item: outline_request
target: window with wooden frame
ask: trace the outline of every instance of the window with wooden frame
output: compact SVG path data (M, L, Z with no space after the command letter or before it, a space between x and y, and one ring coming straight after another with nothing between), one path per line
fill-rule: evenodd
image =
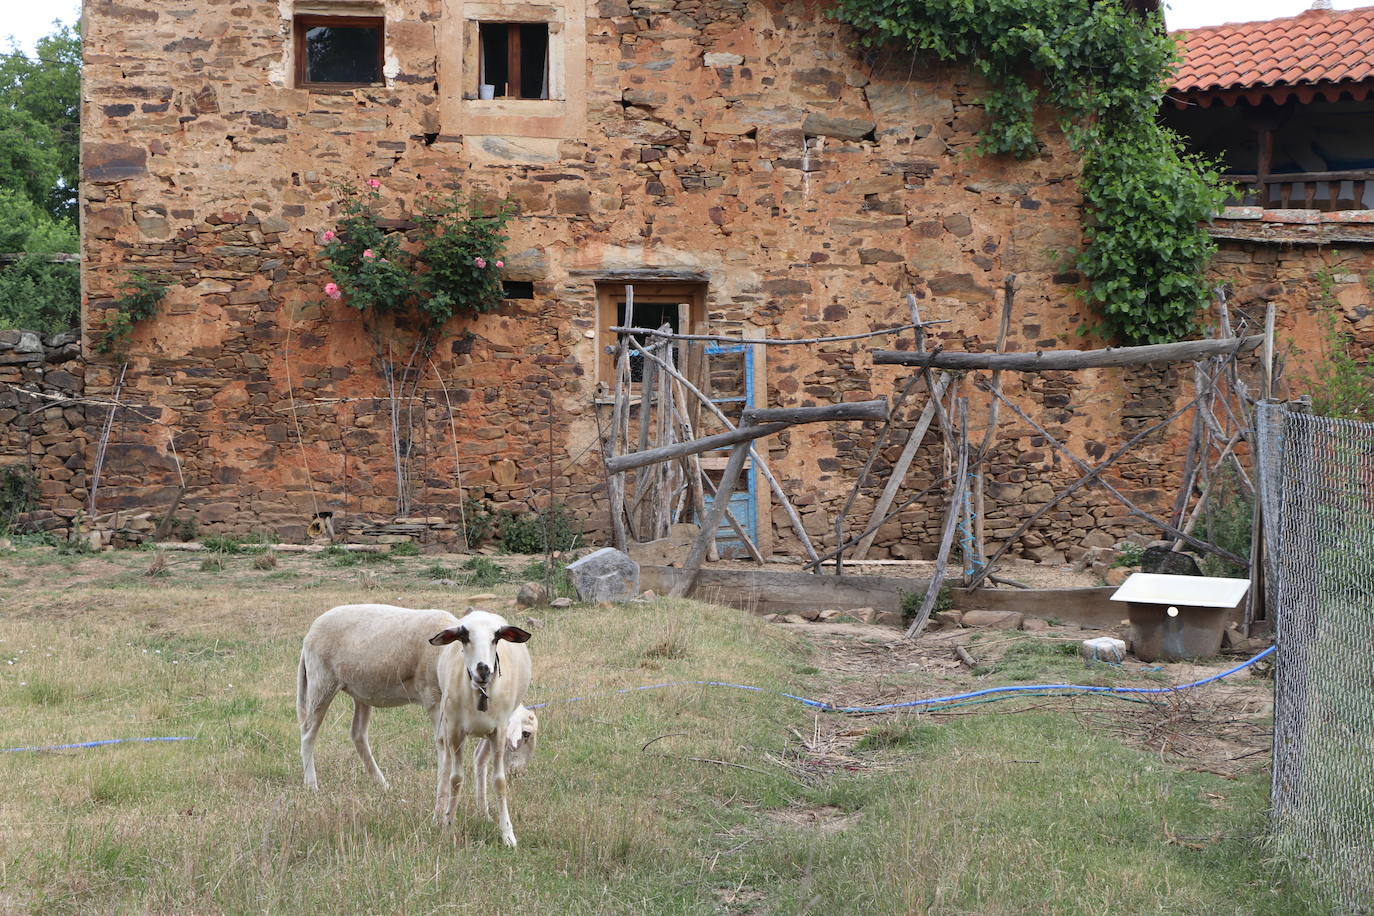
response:
M656 330L665 324L675 333L700 333L705 324L705 284L689 283L634 283L634 327ZM614 356L608 349L613 348L619 336L609 328L625 326L626 304L625 285L616 283L598 284L598 381L606 391L614 387L615 373ZM630 362L632 384L642 379L644 358L632 352ZM679 341L677 357L679 365L684 365L686 349ZM647 335L633 335L642 345L651 342Z
M546 100L550 98L549 71L550 28L548 23L480 22L478 26L479 57L478 98L487 97L481 88L486 86L491 98Z
M383 82L383 66L385 51L385 18L378 16L296 15L293 21L296 86L302 88L353 88L377 85Z

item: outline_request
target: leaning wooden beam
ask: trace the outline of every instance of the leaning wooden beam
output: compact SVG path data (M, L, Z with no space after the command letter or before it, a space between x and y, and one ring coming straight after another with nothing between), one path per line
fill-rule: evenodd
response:
M905 480L906 475L923 441L935 415L937 402L943 397L948 380L948 374L941 373L929 398L897 461L889 473L888 480L869 520L883 519ZM876 536L877 529L873 528L859 542L854 553L854 560L864 559Z
M958 408L960 422L958 433L958 464L934 568L931 575L931 580L919 610L904 634L907 639L920 633L928 620L938 597L952 545L957 521L963 511L966 491L969 453L967 423L967 399L959 399Z
M875 350L872 354L874 365L898 365L959 370L1004 370L1030 372L1133 366L1156 362L1186 362L1205 357L1237 353L1258 347L1264 340L1264 335L1253 335L1248 337L1229 339L1211 339L1163 344L1082 351L1067 350L1001 354L939 351L924 354L905 351Z
M865 462L856 478L847 498L834 520L834 527L837 545L844 542L844 523L858 496L867 482L868 476L878 456L886 446L900 409L921 380L921 375L912 374L900 390L891 407L886 423L875 437ZM835 575L842 575L844 559L843 551L835 557Z
M706 517L702 521L702 526L684 563L684 577L674 585L670 597L683 597L689 594L725 513L739 477L748 456L749 449L746 442L740 442L733 449Z
M856 340L898 333L918 326L909 324L848 335L790 339L736 337L719 335L685 334L635 327L610 327L610 332L620 334L631 334L643 337L659 337L678 340L752 344L783 346L792 345L805 345ZM948 318L924 323L928 325L947 323Z
M886 416L888 407L884 398L872 401L849 403L806 408L746 410L742 418L743 425L732 430L692 440L610 458L607 462L607 468L613 475L655 463L746 442L782 431L796 424L837 420L883 420Z
M613 457L607 460L608 471L613 475L659 462L681 458L690 455L747 442L785 430L794 424L781 422L762 425L741 426L729 431L643 451Z
M888 418L889 412L886 397L868 401L843 403L810 407L784 408L748 408L742 412L741 425L759 425L777 423L800 424L816 422L857 420L883 421Z
M760 451L751 445L750 455L759 471L769 483L770 488L782 507L808 558L815 560L817 553L794 507ZM729 431L737 427L714 402L680 371L656 357L631 337L627 339L634 348L648 359L656 362L686 390L696 397L695 405L708 409ZM691 433L691 409L685 405L684 429ZM699 518L704 516L704 507L697 512Z

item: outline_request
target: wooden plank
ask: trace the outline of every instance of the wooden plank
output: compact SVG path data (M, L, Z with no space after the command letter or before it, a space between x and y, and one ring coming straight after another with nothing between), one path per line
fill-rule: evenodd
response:
M1134 366L1157 362L1185 362L1211 356L1228 355L1256 348L1264 341L1264 335L1252 335L1242 338L1201 340L1131 347L1110 348L1084 351L1058 350L1007 354L936 351L928 353L882 350L873 351L873 363L880 365L899 365L960 370L1002 370L1032 372Z
M691 595L697 599L762 614L777 613L796 613L807 610L872 608L881 612L899 612L903 594L926 592L930 578L883 576L818 576L807 573L753 569L722 569L705 567L698 571ZM982 588L970 591L958 587L958 578L946 578L955 610L1006 610L1052 619L1064 624L1096 629L1116 627L1125 616L1123 607L1108 600L1117 589L1111 587L1095 588L1010 590ZM641 587L665 595L686 578L686 570L671 567L641 566Z

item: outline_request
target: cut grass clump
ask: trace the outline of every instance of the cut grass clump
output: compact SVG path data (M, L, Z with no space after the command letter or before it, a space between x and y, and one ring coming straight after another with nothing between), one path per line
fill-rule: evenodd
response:
M464 574L465 584L480 587L490 586L509 582L513 578L501 566L484 557L475 556L468 559L460 569Z
M1057 642L1041 639L1026 639L1012 644L997 661L979 665L973 672L976 676L1011 682L1038 681L1057 682L1061 681L1082 682L1095 686L1105 681L1119 679L1124 673L1121 667L1098 661L1085 660L1081 657L1078 644ZM969 645L969 651L976 656L979 650L975 641Z
M938 746L943 738L943 730L936 726L895 723L888 725L879 725L869 730L855 745L855 750L861 752L892 750L899 750L915 752L925 752Z

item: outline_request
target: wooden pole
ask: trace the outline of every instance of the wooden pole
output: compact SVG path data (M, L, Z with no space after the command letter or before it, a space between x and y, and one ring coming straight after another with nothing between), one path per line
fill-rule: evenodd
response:
M781 422L792 424L846 420L860 420L879 421L888 419L889 411L886 397L860 402L850 402L811 407L783 408L747 408L742 412L741 425L760 425Z
M921 632L929 618L940 592L958 518L963 513L964 489L967 484L968 456L967 423L967 399L960 398L957 409L960 417L960 439L957 469L934 567L927 590L919 610L903 636L909 638Z
M608 499L610 507L613 544L618 550L627 551L629 534L626 522L624 478L612 470L611 462L615 457L627 408L629 379L627 338L621 336L617 343L616 373L609 443L605 460L608 477ZM633 285L627 284L625 288L626 304L626 323L632 322L634 293Z
M904 325L878 330L846 335L793 339L783 339L759 337L736 337L720 335L675 333L643 328L632 327L627 319L626 326L609 328L610 332L688 341L734 343L781 346L800 345L812 345L821 343L842 342L893 334L912 329L916 325ZM947 323L948 319L924 323L928 325Z
M619 473L663 461L746 442L782 431L794 425L815 422L842 420L880 420L886 417L886 400L848 403L815 407L787 409L745 410L742 419L743 425L722 433L611 458L607 463L611 473Z
M1211 339L1163 344L1082 351L1067 350L996 354L937 351L923 354L906 351L877 350L872 353L875 365L893 365L960 370L989 370L998 369L1023 372L1068 371L1092 368L1136 366L1156 362L1189 362L1204 357L1242 352L1260 346L1263 341L1263 334L1233 339Z
M897 461L893 466L888 479L871 516L870 521L882 518L894 501L917 452L922 444L936 412L937 402L944 394L949 377L946 373L941 373L930 396ZM876 529L864 535L855 549L853 557L857 560L864 559L876 536Z
M750 450L746 442L741 442L733 448L715 495L695 541L684 565L685 576L676 583L671 591L671 597L683 597L690 593L708 550L715 538L715 533L725 513Z
M989 397L987 428L974 460L972 508L973 540L973 558L979 566L987 564L984 547L985 521L985 466L997 434L1000 403L996 397ZM1011 273L1005 278L1002 314L995 349L996 354L1005 353L1014 304L1016 275ZM1001 370L993 370L991 381L993 390L1001 392Z

